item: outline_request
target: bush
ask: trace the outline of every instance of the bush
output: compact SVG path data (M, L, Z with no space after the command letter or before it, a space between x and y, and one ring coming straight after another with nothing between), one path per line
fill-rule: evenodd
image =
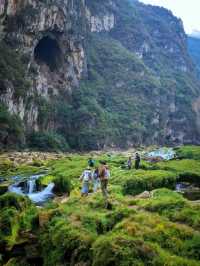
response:
M9 207L13 207L17 209L18 210L22 210L26 208L26 207L31 205L31 201L26 197L19 195L18 195L14 193L7 193L1 196L0 197L0 209L6 208Z
M16 97L25 96L26 93L30 85L28 81L26 80L25 75L25 71L26 69L18 53L7 44L3 41L1 41L0 44L0 77L1 85L0 83L1 89L7 90L6 89L6 84L8 81L11 82L14 88L14 94Z
M77 227L72 224L71 225L67 223L66 218L59 218L57 217L52 219L48 225L48 229L42 234L41 238L41 242L42 252L44 260L44 266L65 265L87 265L90 260L91 253L90 246L91 248L92 237L91 233L82 229L82 228Z
M148 191L150 191L154 189L164 187L168 188L173 189L175 188L176 180L177 177L175 173L166 171L154 170L156 171L141 171L137 173L131 178L130 178L124 182L123 187L123 192L124 194L135 195L147 190Z
M179 148L176 149L177 156L182 159L191 159L200 160L200 146L194 146L190 145L192 146L183 146Z
M46 132L34 132L28 136L28 144L30 148L37 150L37 149L41 151L68 151L69 149L69 147L67 143L63 137L55 133L51 132L50 133Z
M0 149L5 148L13 147L15 148L19 146L22 146L24 142L24 129L23 124L21 120L17 115L11 114L9 112L6 106L0 104Z
M54 190L54 192L60 194L67 193L69 195L71 191L71 184L70 180L62 175L58 175L53 181L55 185Z
M156 254L151 247L151 246L145 243L141 240L134 239L122 233L120 234L112 234L108 236L103 236L98 238L96 242L93 245L93 266L102 266L100 265L108 266L112 265L113 266L119 266L117 265L125 266L136 265L134 266L145 265L150 265L151 260L156 256Z

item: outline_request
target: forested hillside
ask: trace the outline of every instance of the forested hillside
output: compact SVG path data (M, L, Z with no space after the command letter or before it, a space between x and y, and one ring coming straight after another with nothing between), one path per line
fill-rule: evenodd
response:
M187 38L181 21L173 16L171 12L163 8L144 5L136 1L121 0L105 1L92 0L80 1L31 1L19 1L15 3L9 0L1 3L0 28L0 100L1 104L0 113L0 137L2 149L15 148L35 148L43 150L68 150L73 149L86 150L101 149L107 147L127 147L145 144L168 144L173 145L185 143L199 143L199 134L200 130L199 83L196 77L196 70L188 53Z

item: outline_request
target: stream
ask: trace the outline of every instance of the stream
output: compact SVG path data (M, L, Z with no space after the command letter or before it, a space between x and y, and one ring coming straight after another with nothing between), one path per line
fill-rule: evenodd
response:
M54 196L53 190L54 186L54 183L50 183L47 187L40 191L37 190L36 181L36 180L42 176L43 175L33 175L28 178L25 179L19 176L17 176L13 177L14 183L15 184L10 185L8 189L9 192L18 193L16 194L24 195L28 196L34 203L38 205L42 205L44 203L49 199L53 198Z

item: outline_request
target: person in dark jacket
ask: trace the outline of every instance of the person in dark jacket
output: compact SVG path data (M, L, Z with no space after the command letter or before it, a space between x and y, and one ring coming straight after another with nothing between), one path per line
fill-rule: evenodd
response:
M136 152L135 161L135 167L136 171L138 168L139 170L140 164L141 159L139 154L137 153Z

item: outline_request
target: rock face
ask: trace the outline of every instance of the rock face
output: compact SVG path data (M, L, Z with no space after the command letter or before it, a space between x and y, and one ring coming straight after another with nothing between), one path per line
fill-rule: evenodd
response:
M8 106L10 112L19 114L21 119L25 121L26 125L31 128L38 130L38 105L33 101L29 103L28 111L26 107L28 98L33 97L44 97L47 101L64 91L70 94L73 86L77 86L80 79L86 66L84 60L84 48L83 50L84 40L84 30L83 20L84 4L80 1L55 1L40 2L36 1L15 1L9 0L4 2L4 21L5 25L4 30L5 38L27 59L27 63L26 75L31 79L31 87L27 92L26 99L19 98L17 103L13 96L13 92L14 88L8 88L5 94L0 96L2 100ZM77 20L80 26L76 25Z
M197 67L199 75L200 75L200 35L198 34L195 36L188 36L188 44L189 52L193 60Z
M27 0L0 0L0 38L12 52L17 54L24 69L22 77L28 81L23 92L16 95L17 87L14 81L20 76L17 72L14 78L7 78L1 72L0 81L0 101L8 110L11 115L17 115L22 122L24 135L23 140L24 144L31 132L55 132L63 136L70 146L74 148L91 149L101 148L105 146L121 146L145 143L198 143L199 123L199 109L193 101L199 94L199 89L193 65L187 51L186 37L181 22L165 9L143 5L136 1L126 1L122 3L118 0L109 1L75 0L49 0L45 1ZM6 127L1 137L5 147L9 141L9 133Z

